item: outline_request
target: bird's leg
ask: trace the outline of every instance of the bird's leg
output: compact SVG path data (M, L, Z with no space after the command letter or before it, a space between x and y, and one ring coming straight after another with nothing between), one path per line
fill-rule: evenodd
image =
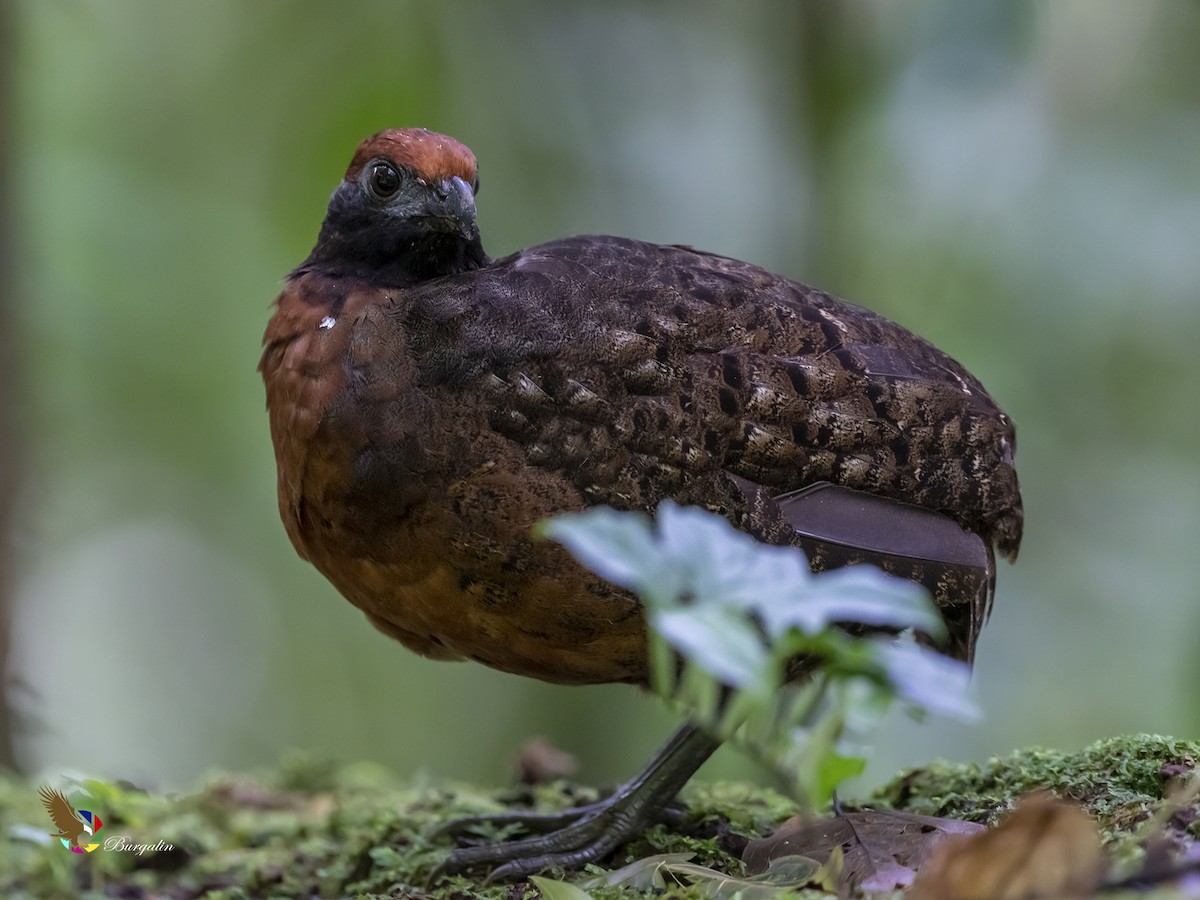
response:
M534 833L548 833L564 827L594 812L602 812L620 793L628 793L638 789L639 784L647 780L671 759L678 751L677 746L688 731L695 727L690 725L684 725L655 754L639 774L621 787L613 795L594 802L577 806L554 813L545 813L525 811L463 817L450 822L436 830L433 837L460 836L481 828L499 828L511 825L520 825L523 831Z
M521 814L473 817L450 824L443 832L456 833L482 823L499 825L520 824L534 831L550 831L540 836L455 850L433 873L430 878L477 868L497 866L488 879L492 881L510 880L548 868L573 868L601 859L644 828L720 745L720 741L690 722L677 730L643 771L606 799L553 815Z

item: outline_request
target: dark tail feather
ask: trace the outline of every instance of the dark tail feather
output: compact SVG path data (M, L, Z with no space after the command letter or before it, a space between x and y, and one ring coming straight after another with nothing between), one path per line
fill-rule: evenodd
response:
M969 663L973 660L976 641L990 611L995 579L994 552L980 536L967 530L947 516L920 507L828 483L819 483L801 490L771 497L766 489L734 476L735 482L747 496L752 510L749 520L757 525L758 537L771 543L791 543L805 551L814 572L861 563L874 564L890 574L923 584L946 621L947 635L939 650Z

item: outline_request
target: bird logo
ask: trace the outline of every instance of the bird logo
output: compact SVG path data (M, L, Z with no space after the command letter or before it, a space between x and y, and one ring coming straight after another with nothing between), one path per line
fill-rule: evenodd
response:
M102 820L89 810L81 810L77 811L62 792L43 786L39 791L42 802L54 824L59 830L50 836L59 838L63 845L74 853L90 853L101 845L97 842L81 843L81 839L88 840L98 836L102 826Z

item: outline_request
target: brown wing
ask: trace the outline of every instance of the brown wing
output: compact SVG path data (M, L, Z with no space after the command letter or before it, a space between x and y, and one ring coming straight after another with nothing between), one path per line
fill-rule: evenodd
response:
M659 464L686 476L723 469L783 493L826 480L946 513L1008 554L1016 553L1021 531L1020 501L1013 462L1015 430L978 381L950 357L904 328L862 308L736 260L610 237L579 237L535 247L476 272L420 285L396 310L426 379L493 396L498 425L572 468L565 431L590 439L579 483L605 493L633 472L604 477L596 460L627 460L642 472ZM663 471L662 491L669 497L671 471Z
M893 527L906 531L910 552L898 554L872 544L881 530L824 542L818 565L870 560L928 585L951 620L953 650L968 658L989 605L994 575L991 548L1016 556L1023 517L1013 460L1015 429L976 379L949 356L897 324L859 307L745 263L695 251L606 237L578 237L535 247L475 272L419 285L395 311L426 385L450 390L466 405L486 404L492 428L523 447L529 463L564 474L588 502L649 509L666 497L714 509L765 541L803 545L813 555L820 528L804 526L803 504L775 499L826 482L894 504ZM968 563L939 556L947 524L975 549Z
M42 802L55 825L59 830L59 834L74 843L85 830L83 821L62 792L43 786L39 791Z

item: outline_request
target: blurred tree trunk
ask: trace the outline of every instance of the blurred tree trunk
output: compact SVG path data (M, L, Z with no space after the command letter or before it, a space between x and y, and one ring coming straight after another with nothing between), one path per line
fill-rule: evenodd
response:
M15 768L13 741L13 718L8 700L11 594L15 581L12 563L11 525L19 458L13 397L18 396L13 325L13 303L12 240L14 232L12 220L10 189L12 98L12 2L0 0L0 768Z

